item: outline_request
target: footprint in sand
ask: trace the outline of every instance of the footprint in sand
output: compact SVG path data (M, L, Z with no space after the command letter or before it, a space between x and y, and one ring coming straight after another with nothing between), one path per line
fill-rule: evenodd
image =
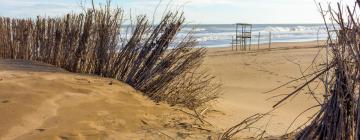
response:
M107 138L108 136L108 134L104 132L106 131L101 131L93 129L82 129L84 130L70 132L66 132L62 134L61 134L56 138L59 140L96 140L102 140Z
M39 131L37 132L43 132L47 129L40 128L35 130Z
M80 134L70 133L66 133L62 134L59 136L58 137L59 140L71 140L76 139L81 140L85 140L84 136Z
M69 140L69 138L65 136L59 136L59 139L62 140Z
M0 103L9 103L11 101L7 100L5 100Z

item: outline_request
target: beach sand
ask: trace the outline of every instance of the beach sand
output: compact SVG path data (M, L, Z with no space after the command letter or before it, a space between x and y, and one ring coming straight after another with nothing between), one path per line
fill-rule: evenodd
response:
M87 75L64 72L64 70L43 64L20 60L0 60L0 140L99 140L108 139L112 140L149 139L170 139L174 138L179 139L204 139L212 134L202 127L197 126L195 120L187 114L165 104L156 104L129 86L116 80Z
M164 104L157 104L151 101L129 86L116 80L86 75L70 73L51 66L28 61L14 60L0 60L0 140L7 140L13 139L22 140L54 139L58 140L73 139L184 139L205 139L210 135L214 135L240 122L244 119L256 113L265 113L271 110L273 105L282 98L267 99L276 95L289 93L295 89L297 85L305 81L300 81L271 93L264 94L264 92L275 88L293 79L301 76L297 62L305 69L311 63L319 50L316 42L306 42L302 43L274 43L271 50L266 50L267 44L260 46L261 50L254 50L246 52L235 52L228 48L210 48L203 67L218 77L223 84L223 94L206 115L205 119L213 125L208 128L198 125L199 121L194 119L187 114L175 107L170 107ZM266 128L267 135L272 136L282 135L297 115L307 108L317 104L309 94L300 94L290 102L273 112L255 126L261 128ZM294 123L298 125L305 122L310 113L315 113L314 109ZM251 130L240 134L239 139L252 136L256 131Z
M270 93L264 93L301 76L301 69L303 71L314 62L316 62L315 66L325 62L324 50L316 46L324 44L324 42L302 42L300 43L276 43L272 44L271 49L267 50L269 44L264 44L260 46L260 50L257 50L257 45L253 45L253 50L248 52L232 51L232 48L212 48L208 49L208 57L206 58L204 67L210 71L222 81L223 85L223 94L215 106L216 109L221 111L225 114L221 117L213 117L208 118L210 122L219 127L225 129L235 125L248 117L257 113L266 113L272 110L274 105L284 96L276 98L271 98L273 96L290 93L296 89L300 84L305 82L304 80L293 83ZM313 97L304 90L294 98L292 98L279 108L269 114L269 115L254 126L267 131L265 135L277 136L285 134L287 129L297 116L304 110L317 104ZM306 113L298 119L290 129L293 130L308 120L308 117L316 112L318 107ZM254 131L250 132L246 131L238 135L245 137L254 136ZM321 84L316 88L317 84L309 87L322 94ZM311 73L315 67L312 67L305 73ZM317 95L319 101L321 101L321 95ZM314 61L315 55L317 57Z

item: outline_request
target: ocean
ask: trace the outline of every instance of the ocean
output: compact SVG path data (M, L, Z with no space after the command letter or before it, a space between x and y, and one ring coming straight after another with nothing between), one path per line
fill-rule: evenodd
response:
M271 33L272 42L299 42L308 41L323 40L327 38L327 33L324 24L254 24L252 30L252 44L257 44L258 40L259 32L260 34L260 43L269 43L269 35L270 31ZM206 47L221 47L230 46L232 40L232 36L234 36L236 32L236 26L233 24L206 25L205 24L201 25L186 25L182 30L179 35L184 36L190 31L195 31L194 35L199 43L199 46Z

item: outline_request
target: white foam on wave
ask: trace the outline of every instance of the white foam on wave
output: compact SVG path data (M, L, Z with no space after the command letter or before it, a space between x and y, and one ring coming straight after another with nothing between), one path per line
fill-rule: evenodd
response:
M184 28L183 27L182 32L188 32L192 31L197 32L205 31L208 29L204 28L195 28L185 27L187 28Z
M231 39L233 34L231 33L211 33L207 34L195 35L196 38L198 42L214 41L219 40L227 40Z
M267 26L269 27L265 27L262 31L261 29L260 32L266 32L283 33L309 33L313 34L318 33L324 33L327 31L321 26Z

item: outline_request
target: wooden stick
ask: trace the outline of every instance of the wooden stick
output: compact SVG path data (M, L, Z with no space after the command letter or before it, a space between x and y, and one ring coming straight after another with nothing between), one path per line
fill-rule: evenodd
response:
M258 51L260 47L260 42L261 32L259 32L258 37Z
M273 33L269 32L269 44L268 48L270 49L271 48L272 38L272 34Z

